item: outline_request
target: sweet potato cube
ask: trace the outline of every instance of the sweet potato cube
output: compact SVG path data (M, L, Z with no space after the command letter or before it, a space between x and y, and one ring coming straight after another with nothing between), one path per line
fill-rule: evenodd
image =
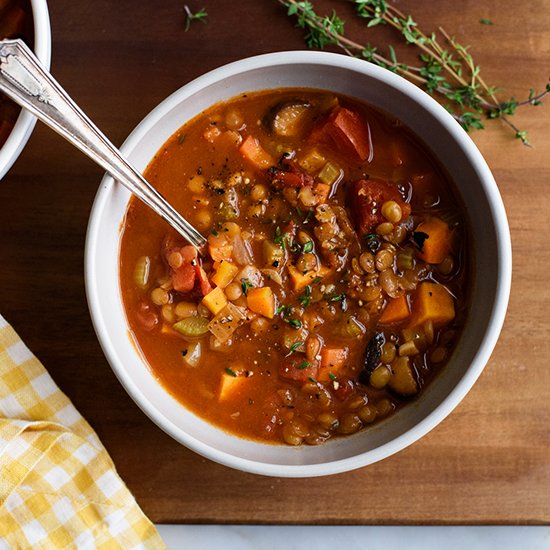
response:
M443 325L453 320L455 316L454 300L452 296L444 285L428 282L422 282L417 289L412 308L411 326L418 326L430 321L435 325Z
M390 324L402 321L408 318L410 314L409 304L406 296L404 295L399 297L391 299L386 306L379 320L380 324Z
M225 235L209 235L208 240L209 254L213 261L218 262L231 259L233 251L233 245L231 240Z
M260 287L258 288L249 288L247 296L247 305L250 310L271 319L275 316L275 297L270 287Z
M223 291L223 289L218 286L212 290L203 298L202 302L215 316L225 307L227 303L227 299Z
M439 264L448 256L452 249L453 233L445 222L437 217L432 217L418 225L415 233L422 233L426 235L421 248L417 253L418 257L424 261L431 264Z
M294 290L301 290L314 281L318 277L324 278L330 271L330 269L323 266L320 267L319 270L311 270L304 273L300 272L297 268L290 264L288 264L287 267L292 283Z
M227 372L225 372L221 375L218 396L218 400L221 401L234 398L242 391L246 385L248 378L245 376L237 374L236 376Z
M230 262L222 260L217 267L216 272L211 278L212 282L222 289L226 287L233 279L237 273L239 269L236 265Z

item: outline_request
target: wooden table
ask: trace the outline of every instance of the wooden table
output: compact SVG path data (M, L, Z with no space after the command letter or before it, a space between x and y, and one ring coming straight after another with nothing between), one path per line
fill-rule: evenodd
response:
M12 324L99 434L120 472L146 513L156 522L372 524L461 523L537 524L550 522L550 248L548 241L550 150L550 105L523 110L515 120L529 131L534 148L523 147L499 122L473 136L495 174L509 215L514 251L514 277L508 316L498 345L479 382L453 414L421 441L382 462L354 472L318 479L274 479L239 473L205 460L176 443L145 417L120 386L102 354L90 322L83 284L83 255L87 218L103 172L40 123L19 160L0 184L0 311ZM50 4L53 35L53 74L117 145L150 110L175 89L208 70L249 55L304 47L302 35L274 0L188 1L193 10L205 7L209 13L207 24L196 22L184 33L183 0L146 1L56 0ZM530 87L544 88L550 70L550 5L544 0L531 1L526 11L510 0L459 3L403 0L399 7L410 10L428 30L441 24L472 48L487 80L522 98ZM479 24L481 17L495 21L491 27ZM346 13L342 3L331 2Z

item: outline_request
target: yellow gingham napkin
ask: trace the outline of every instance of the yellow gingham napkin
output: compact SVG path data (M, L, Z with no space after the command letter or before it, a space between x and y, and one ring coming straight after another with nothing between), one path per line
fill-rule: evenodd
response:
M40 362L36 359L7 322L0 315L0 549L29 548L102 548L106 549L153 548L166 548L155 528L142 512L131 494L118 475L107 452L90 426L55 384Z

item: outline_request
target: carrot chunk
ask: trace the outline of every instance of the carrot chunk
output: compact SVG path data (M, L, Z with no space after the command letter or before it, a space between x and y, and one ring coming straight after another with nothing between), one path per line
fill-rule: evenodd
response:
M258 288L249 288L247 296L247 304L249 309L254 312L271 319L275 316L275 297L270 287L260 287Z
M336 376L345 364L348 354L348 348L330 348L324 347L321 352L321 359L319 371L317 379L321 382L331 381L331 376Z
M414 299L412 309L411 326L417 326L429 321L432 321L434 325L443 325L453 320L455 316L454 299L445 286L436 283L422 282L417 289Z
M419 224L415 232L415 240L418 242L416 235L420 236L422 244L417 253L418 257L424 261L431 264L439 264L448 256L452 249L453 233L445 222L437 217L433 217Z
M410 314L409 304L406 296L404 295L399 297L391 299L386 306L379 320L380 324L388 324L400 322L408 318Z
M270 154L266 152L260 144L257 138L250 135L243 141L239 149L239 150L243 156L259 169L266 169L276 164Z

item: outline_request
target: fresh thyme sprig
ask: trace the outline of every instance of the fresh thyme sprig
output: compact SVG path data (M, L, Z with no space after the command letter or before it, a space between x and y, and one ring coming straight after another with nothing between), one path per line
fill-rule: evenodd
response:
M480 75L480 71L467 47L462 45L442 28L428 35L423 32L411 15L406 15L385 0L346 0L353 4L357 15L366 21L367 28L387 24L399 33L404 44L418 48L419 65L414 66L399 62L394 47L388 44L388 54L384 55L374 46L352 40L345 35L345 23L334 10L328 15L318 15L311 1L291 0L276 0L287 8L287 15L296 17L298 26L306 30L305 39L308 47L322 49L331 45L341 48L348 55L367 60L401 75L436 96L467 131L485 128L482 119L501 119L525 145L529 145L526 131L519 128L508 119L521 106L542 104L542 100L550 91L550 82L543 92L536 93L531 88L528 99L519 102L513 97L503 102L497 98L496 93L503 91L487 85Z
M208 15L207 11L203 8L193 13L188 5L184 5L185 17L186 17L185 24L185 32L189 31L191 25L193 21L201 21L206 24L206 18Z

